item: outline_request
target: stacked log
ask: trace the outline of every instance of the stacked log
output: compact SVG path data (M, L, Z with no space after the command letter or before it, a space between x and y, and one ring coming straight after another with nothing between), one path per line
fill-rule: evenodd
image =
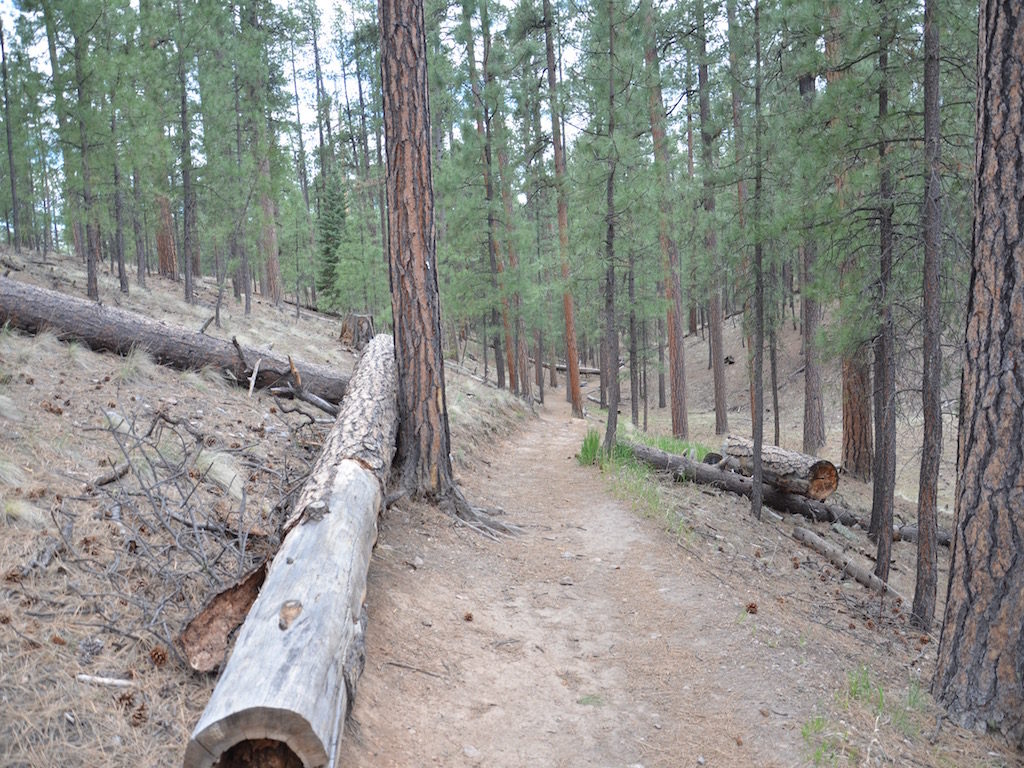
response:
M185 751L184 768L235 768L252 765L323 766L333 762L342 736L344 719L364 664L363 635L366 621L364 606L366 578L386 481L394 453L397 422L395 361L391 336L379 335L367 346L352 379L334 427L286 525L287 534L266 575L265 582L242 627L231 656Z

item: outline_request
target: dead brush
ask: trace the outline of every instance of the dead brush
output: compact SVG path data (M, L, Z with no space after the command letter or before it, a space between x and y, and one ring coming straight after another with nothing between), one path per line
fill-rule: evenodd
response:
M101 429L114 443L117 457L108 473L96 479L89 490L96 501L84 510L63 500L53 508L54 523L61 534L62 562L69 574L67 586L91 612L88 623L95 628L166 649L177 656L175 641L186 620L210 597L266 558L276 546L276 527L261 508L250 504L240 470L230 472L230 456L209 450L213 439L199 432L186 421L161 412L144 417L108 415L108 427Z

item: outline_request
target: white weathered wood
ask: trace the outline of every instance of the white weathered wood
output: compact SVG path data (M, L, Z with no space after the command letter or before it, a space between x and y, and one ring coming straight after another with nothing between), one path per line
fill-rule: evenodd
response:
M251 762L234 762L229 751L237 745L260 748L263 739L283 745L308 768L332 764L340 740L345 713L363 665L364 603L367 573L383 498L383 481L389 472L397 424L393 343L390 337L377 336L368 346L352 379L336 423L298 501L287 536L273 560L260 593L242 626L233 652L185 751L184 768L226 768Z

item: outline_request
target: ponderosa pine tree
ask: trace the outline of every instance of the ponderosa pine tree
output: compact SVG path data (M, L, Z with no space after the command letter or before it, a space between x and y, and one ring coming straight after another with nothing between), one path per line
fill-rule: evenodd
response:
M956 507L947 603L932 691L954 721L965 727L1001 731L1017 749L1024 749L1024 650L1020 630L1024 622L1024 560L1021 556L1021 533L1024 528L1024 383L1024 312L1020 303L1024 281L1024 234L1019 225L1024 212L1024 180L1020 172L1021 143L1024 139L1024 114L1015 98L1024 80L1024 5L986 0L981 3L979 26L976 152L972 259L962 387Z
M918 534L916 579L911 621L920 629L929 631L934 620L937 585L937 494L942 438L941 388L942 350L941 275L942 219L940 92L940 34L937 14L938 0L924 0L924 157L925 189L922 219L923 249L923 365L922 388L923 439L918 496Z

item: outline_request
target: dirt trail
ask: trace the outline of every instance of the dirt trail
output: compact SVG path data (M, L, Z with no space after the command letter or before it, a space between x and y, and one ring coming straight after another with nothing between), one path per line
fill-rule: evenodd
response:
M368 656L341 765L591 766L794 765L801 761L800 723L805 716L788 701L795 681L779 673L786 661L743 626L745 597L709 571L655 521L643 519L611 495L596 469L582 469L574 458L587 426L558 404L545 408L518 433L494 446L493 454L463 482L470 499L503 509L526 533L496 544L449 524L426 506L388 513L370 574Z

